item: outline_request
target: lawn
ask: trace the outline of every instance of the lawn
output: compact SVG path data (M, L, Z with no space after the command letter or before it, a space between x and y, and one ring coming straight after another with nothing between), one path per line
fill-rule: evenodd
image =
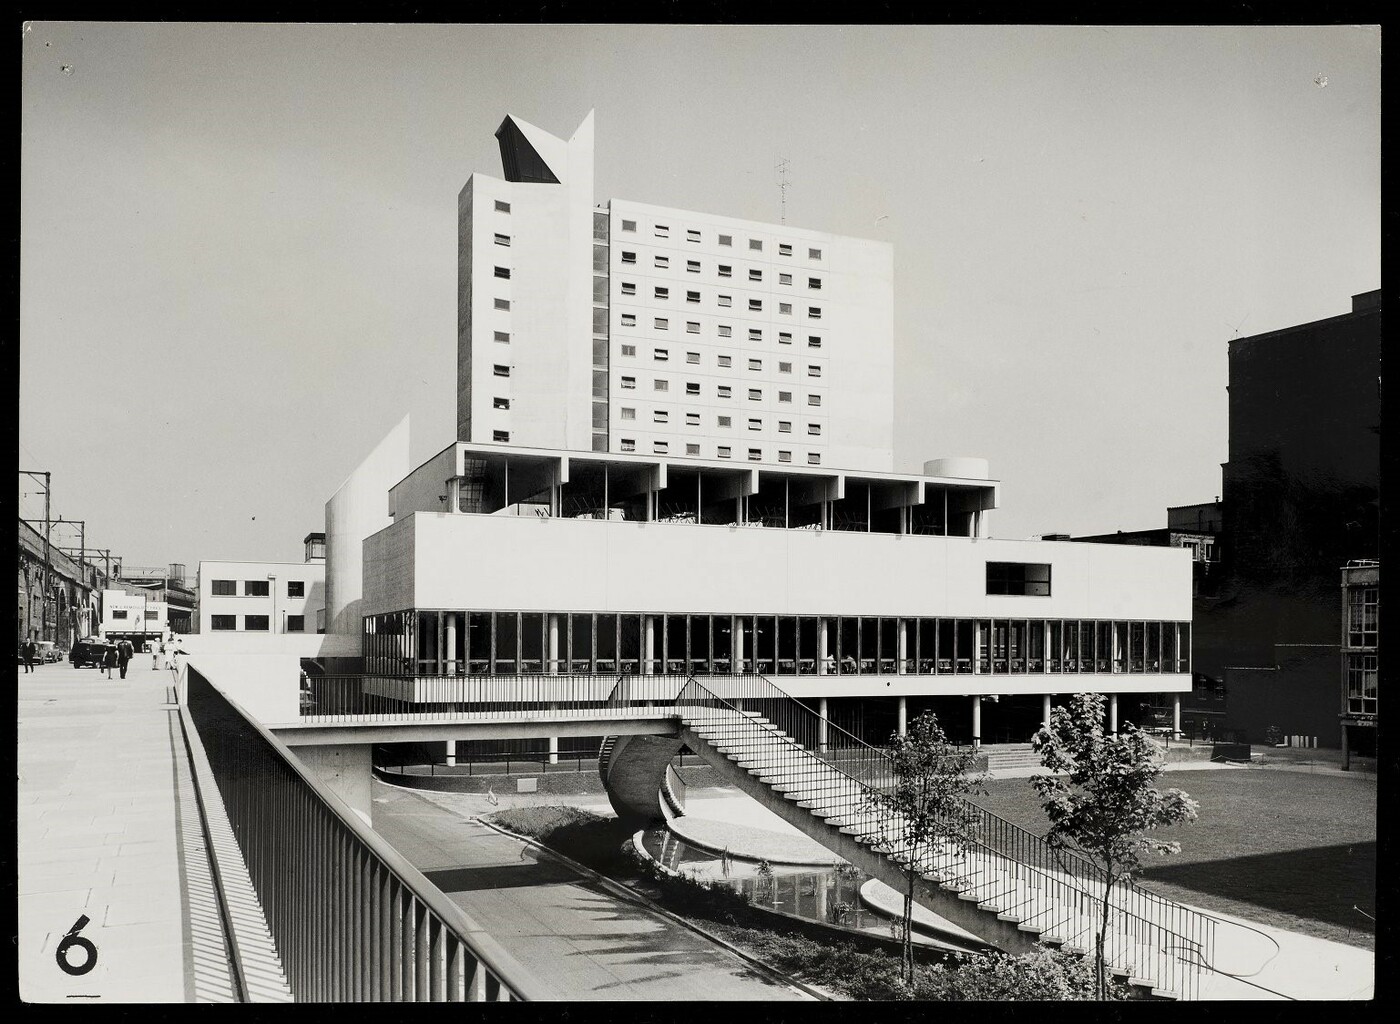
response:
M1373 923L1353 906L1374 917L1376 882L1376 784L1374 778L1263 769L1167 772L1158 785L1182 789L1201 804L1198 821L1156 834L1181 843L1181 854L1153 861L1142 877L1145 886L1171 899L1355 946L1374 948ZM990 781L987 795L977 799L986 808L1040 835L1047 828L1044 815L1026 778Z

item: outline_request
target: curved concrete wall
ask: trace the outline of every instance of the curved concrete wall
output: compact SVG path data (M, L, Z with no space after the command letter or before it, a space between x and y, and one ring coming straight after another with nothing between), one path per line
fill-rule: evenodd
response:
M958 479L990 479L989 463L986 459L974 457L947 457L924 461L924 475Z
M665 768L685 744L675 737L644 735L616 736L608 764L604 784L611 803L620 820L644 825L664 818L659 790L665 783Z

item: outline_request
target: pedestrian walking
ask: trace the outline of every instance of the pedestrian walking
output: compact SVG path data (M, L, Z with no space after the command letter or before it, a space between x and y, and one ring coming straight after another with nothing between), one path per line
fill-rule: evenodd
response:
M168 646L162 642L161 651L164 656L164 668L169 669L174 668L174 652L173 643Z
M118 663L117 649L115 645L108 645L105 650L103 656L102 666L108 679L111 679L111 671Z
M23 659L26 673L32 673L34 659L37 653L37 645L31 633L30 637L22 642L20 652Z
M152 670L158 669L159 665L159 651L157 645L153 644L148 644L150 650L152 654Z
M120 679L125 679L127 674L128 665L134 655L134 647L128 639L122 639L117 646L117 657L120 674Z

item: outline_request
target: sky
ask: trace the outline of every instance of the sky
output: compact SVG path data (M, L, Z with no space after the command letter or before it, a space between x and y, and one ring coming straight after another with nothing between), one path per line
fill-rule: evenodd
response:
M19 467L52 472L52 515L87 521L86 541L140 567L213 559L300 560L304 534L324 529L324 503L385 432L411 412L415 465L455 440L457 193L473 171L501 176L494 130L508 112L564 138L596 110L596 200L624 199L776 223L779 217L778 159L788 159L787 224L893 243L895 263L895 470L947 455L983 456L1002 485L993 536L1074 535L1165 526L1165 507L1214 499L1228 452L1227 341L1348 312L1351 295L1380 287L1380 33L1378 28L457 26L30 23L22 47ZM21 516L43 516L41 487L20 476ZM77 529L62 527L54 541L76 545Z

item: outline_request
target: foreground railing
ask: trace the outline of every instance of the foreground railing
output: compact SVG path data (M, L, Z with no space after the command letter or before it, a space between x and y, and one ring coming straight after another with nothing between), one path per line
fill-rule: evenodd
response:
M802 790L804 806L820 807L826 819L902 865L909 861L898 816L879 813L871 797L895 781L890 754L821 719L820 715L760 677L726 680L726 695L717 695L705 684L691 679L676 699L678 712L691 724L720 726L736 748L749 750L749 758L786 791ZM961 890L979 887L979 903L993 902L1002 911L1070 945L1092 950L1103 897L1103 874L1090 860L1074 852L1053 850L1045 840L980 807L974 807L976 841L957 849L932 842L911 852L920 873L933 875ZM1215 920L1138 887L1119 884L1112 896L1105 952L1107 962L1188 999L1197 995L1200 968L1214 961Z
M293 994L298 1001L496 1001L545 997L537 982L415 868L320 783L283 744L193 669L188 670L187 704Z

